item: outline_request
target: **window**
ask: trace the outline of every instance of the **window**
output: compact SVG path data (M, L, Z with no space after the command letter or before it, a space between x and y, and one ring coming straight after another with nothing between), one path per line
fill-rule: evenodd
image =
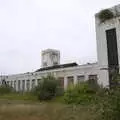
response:
M16 81L14 81L14 88L16 91Z
M32 88L36 87L35 86L35 79L33 79L32 82Z
M53 65L58 65L58 62L54 62Z
M6 82L4 78L2 81L2 85L6 85Z
M42 79L37 79L37 84L40 84L41 80Z
M20 80L18 80L18 91L20 91Z
M74 83L74 77L73 76L69 76L68 78L67 76L68 84L69 85L70 85Z
M11 85L9 86L13 87L13 81L11 81Z
M58 78L60 87L63 87L64 89L64 77L60 77Z
M47 66L47 62L44 62L43 64L46 68Z
M78 83L83 82L85 80L85 76L84 75L80 75L78 76L77 77Z
M25 80L22 80L22 91L26 90L25 89Z
M9 81L7 81L7 85L9 85Z
M97 75L89 75L89 83L92 84L97 84Z

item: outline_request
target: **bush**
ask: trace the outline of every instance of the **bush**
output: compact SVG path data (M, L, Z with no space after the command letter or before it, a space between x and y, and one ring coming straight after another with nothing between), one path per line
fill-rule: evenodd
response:
M97 106L98 110L97 108L97 113L99 113L98 120L119 120L120 118L120 88L117 88L113 89L107 90L103 92L102 96L99 95L100 99L99 97L99 101Z
M114 17L113 12L109 11L111 10L106 9L105 10L101 10L101 11L98 16L101 22L103 22L110 19Z
M88 83L79 83L81 84L74 85L69 87L66 91L64 95L64 97L65 103L70 104L88 104L92 102L94 98L94 96L96 93L96 91L91 87L90 87Z
M7 85L1 85L0 88L0 95L6 94L10 93L14 91L13 88Z
M42 80L41 84L40 82L39 84L36 88L35 86L34 92L38 97L39 100L50 100L54 97L59 95L60 93L58 92L61 92L57 89L61 89L57 86L59 86L57 79L53 76L51 75L46 76L48 77L43 77Z

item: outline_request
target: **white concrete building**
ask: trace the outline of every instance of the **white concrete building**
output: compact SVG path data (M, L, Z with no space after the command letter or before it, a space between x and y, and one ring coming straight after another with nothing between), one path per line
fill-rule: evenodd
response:
M89 79L93 80L93 82L97 83L97 78L98 70L97 63L87 64L83 65L79 65L76 63L60 64L60 52L55 50L48 49L42 52L42 67L34 72L30 73L29 72L27 73L12 75L5 76L1 76L1 80L3 83L4 84L5 82L11 86L17 91L28 91L30 90L38 84L43 76L47 76L48 74L52 74L61 81L60 82L62 87L67 88L68 85L72 83L75 84L79 83L77 82L87 81ZM55 53L55 57L52 56L53 58L51 59L51 53ZM44 60L45 60L47 64L44 67ZM56 61L54 62L57 62L57 64L52 61L52 59Z
M109 87L112 83L111 81L114 73L119 73L120 63L120 5L115 6L115 7L101 11L95 15L96 27L96 33L97 47L98 59L98 63L87 64L83 65L79 65L75 63L61 64L60 63L60 52L57 50L49 49L42 51L42 58L41 63L42 67L34 72L30 73L25 73L21 74L4 76L0 76L1 84L4 84L5 82L11 86L17 90L15 91L28 91L30 90L40 82L42 77L47 75L50 73L52 74L61 81L61 85L65 88L71 83L76 84L82 81L86 81L89 80L94 83L98 82L97 83L104 86L105 87Z

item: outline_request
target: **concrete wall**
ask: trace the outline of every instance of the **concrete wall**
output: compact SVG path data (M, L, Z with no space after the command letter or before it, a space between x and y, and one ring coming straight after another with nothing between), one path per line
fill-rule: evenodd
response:
M87 81L89 79L89 75L97 75L99 70L97 64L93 64L89 65L83 65L75 67L65 68L63 70L63 68L51 70L44 71L40 72L28 73L23 74L11 75L5 77L5 81L7 81L8 82L9 80L9 84L11 87L11 80L12 82L12 88L13 86L16 90L17 91L23 91L22 87L22 81L25 80L25 89L24 91L27 91L27 80L30 80L30 89L32 89L32 80L35 80L35 85L39 84L38 83L38 79L40 79L44 76L46 76L50 73L54 75L57 78L63 78L64 80L64 88L66 89L68 86L69 79L68 78L72 76L73 78L73 84L77 84L78 82L78 78L76 77L80 76L84 76L84 80L82 81ZM14 81L16 81L16 86L14 86ZM18 85L18 84L20 80L20 85ZM20 89L18 89L18 86L20 86ZM0 78L1 80L1 76Z
M108 60L107 47L106 32L104 31L114 28L116 28L117 39L118 55L119 67L120 65L120 5L116 6L115 6L112 8L109 9L114 13L115 17L109 20L105 20L107 21L101 23L98 17L98 15L99 13L96 14L95 19L96 23L95 21L96 27L96 32L97 48L98 61L98 65L100 69L100 70L99 74L98 74L100 82L101 83L105 86L108 86L109 84L108 66Z

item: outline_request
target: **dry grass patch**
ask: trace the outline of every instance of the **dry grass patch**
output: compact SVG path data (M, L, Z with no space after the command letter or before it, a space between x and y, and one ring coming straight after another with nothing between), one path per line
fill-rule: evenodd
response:
M31 104L17 103L10 103L10 101L9 100L9 104L1 104L0 109L0 120L32 120L93 120L94 118L93 114L87 107L77 106L78 107L74 106L75 107L68 105L70 106L59 103L35 103Z

